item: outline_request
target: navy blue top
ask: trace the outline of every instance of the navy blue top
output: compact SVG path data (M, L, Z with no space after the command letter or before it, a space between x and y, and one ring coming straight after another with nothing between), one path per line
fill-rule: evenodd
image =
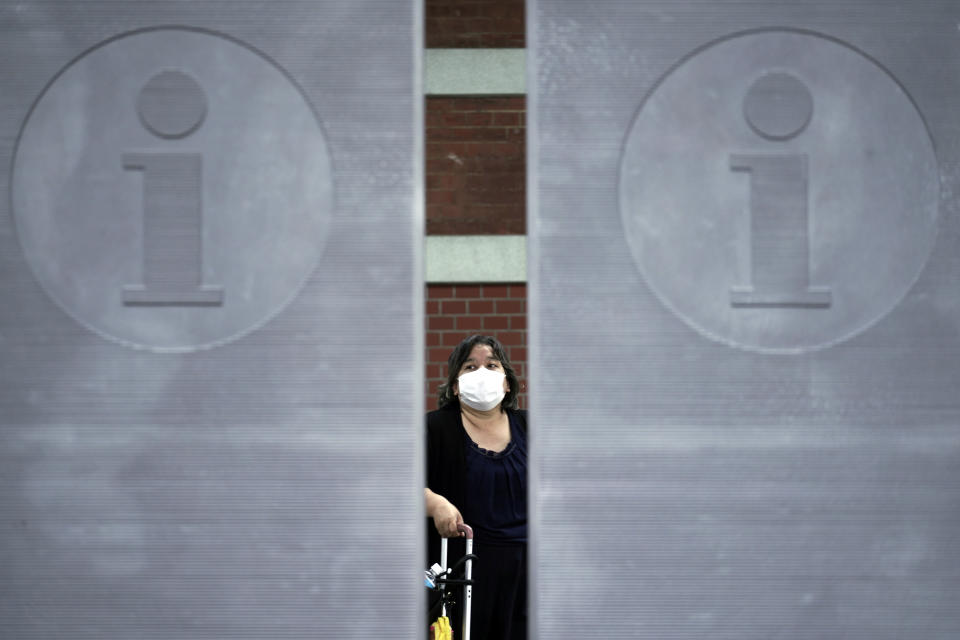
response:
M524 431L517 426L515 416L511 413L509 417L511 441L502 452L494 452L481 448L467 436L465 453L467 485L463 517L465 522L471 525L477 540L493 540L517 542L527 542L527 443Z

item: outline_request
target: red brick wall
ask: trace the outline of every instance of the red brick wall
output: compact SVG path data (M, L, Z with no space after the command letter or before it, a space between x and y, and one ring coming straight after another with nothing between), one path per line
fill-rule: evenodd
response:
M521 48L525 47L524 0L425 0L425 40L427 48Z
M426 367L427 371L426 410L437 409L437 388L445 381L447 374L447 358L454 347L466 337L477 333L495 336L504 346L521 383L519 399L521 408L526 407L527 341L526 314L526 284L447 285L431 284L426 287Z
M426 100L426 233L432 235L525 234L525 124L526 96L468 97L429 96ZM504 345L521 382L520 405L526 407L526 284L485 284L457 285L430 284L426 288L426 410L437 408L436 390L446 377L446 361L452 348L467 336L478 333L496 336ZM525 44L525 0L425 0L425 45L429 48L524 48Z
M502 97L427 97L426 102L426 205L427 233L436 235L525 234L525 96Z

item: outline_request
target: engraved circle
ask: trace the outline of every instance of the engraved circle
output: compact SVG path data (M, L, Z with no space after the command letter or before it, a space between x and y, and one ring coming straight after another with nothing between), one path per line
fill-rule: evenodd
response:
M207 104L206 95L198 83L186 73L176 70L165 70L152 77L141 90L137 102L137 108L141 121L148 130L161 137L173 139L187 136L201 124L206 115Z
M332 169L326 138L313 107L292 79L266 55L224 34L185 28L167 27L121 34L104 42L71 62L52 79L31 109L18 138L11 175L11 199L20 246L41 288L71 317L97 334L128 347L159 352L189 352L229 343L264 325L294 301L316 268L326 242L333 205Z
M709 339L755 352L793 354L829 347L857 335L891 312L918 279L936 239L940 188L938 164L930 135L914 102L892 75L877 62L847 44L822 35L783 29L733 34L697 50L665 74L643 100L624 142L619 173L619 202L625 237L639 270L653 294L680 319ZM773 108L777 103L789 106L784 112Z
M808 88L796 77L788 73L777 72L766 74L756 80L748 91L744 100L744 116L752 128L761 136L773 140L786 140L800 134L809 123L813 112L813 98Z

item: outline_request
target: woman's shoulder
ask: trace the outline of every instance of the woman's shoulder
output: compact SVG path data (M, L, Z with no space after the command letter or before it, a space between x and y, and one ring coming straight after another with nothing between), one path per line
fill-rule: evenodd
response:
M460 424L460 410L453 410L447 405L446 407L426 413L426 436L429 449L445 452L449 455L463 447L465 434Z
M432 428L441 427L457 423L459 419L459 414L458 407L451 403L444 406L439 409L431 411L426 414L426 421L428 428Z
M525 409L507 409L508 414L514 417L521 427L526 431L528 427L528 411Z

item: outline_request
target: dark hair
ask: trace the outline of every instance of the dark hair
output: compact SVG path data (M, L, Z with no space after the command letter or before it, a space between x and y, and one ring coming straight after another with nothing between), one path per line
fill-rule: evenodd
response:
M519 389L519 382L515 372L511 365L504 349L500 342L492 336L472 335L464 340L453 350L448 359L448 373L446 382L439 387L439 406L443 407L452 403L460 404L458 397L453 394L453 387L459 376L459 371L475 346L481 344L489 346L492 351L493 357L499 360L504 370L509 390L506 394L501 404L501 409L516 409Z

